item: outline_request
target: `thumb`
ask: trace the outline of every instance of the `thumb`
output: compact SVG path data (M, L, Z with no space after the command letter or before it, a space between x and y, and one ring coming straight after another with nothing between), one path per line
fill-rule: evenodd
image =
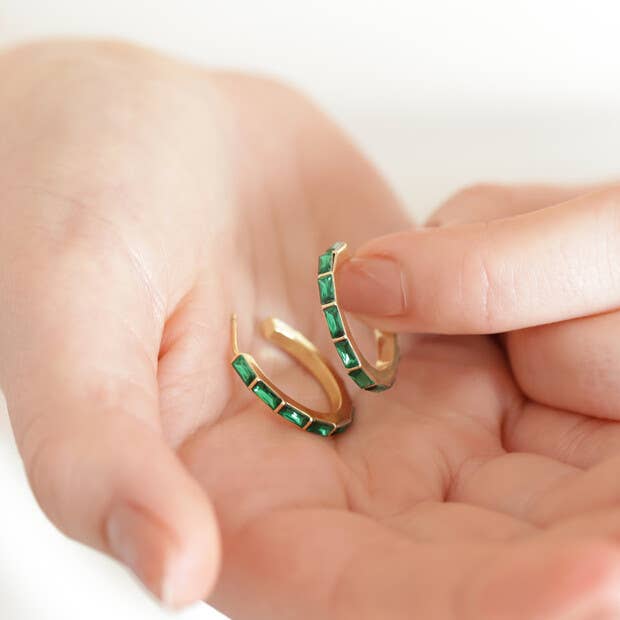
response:
M453 334L500 332L569 319L612 310L620 306L620 231L618 224L620 213L620 188L609 187L537 211L491 221L460 224L439 228L422 228L385 236L371 241L360 248L353 259L343 265L339 274L339 296L343 307L364 316L374 325L393 331L411 331Z
M153 318L142 317L138 322L131 318L148 305L138 298L137 287L115 287L112 277L94 277L91 285L82 261L78 278L46 269L45 283L14 286L3 312L0 341L3 353L0 371L14 432L34 494L45 513L65 534L109 554L126 564L157 597L174 608L206 597L217 575L219 556L219 536L212 507L197 482L193 480L164 439L159 427L158 394L156 379L158 341Z

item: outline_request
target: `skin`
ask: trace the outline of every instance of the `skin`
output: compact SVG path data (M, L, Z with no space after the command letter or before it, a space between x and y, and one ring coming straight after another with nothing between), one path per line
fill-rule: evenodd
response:
M203 71L120 43L68 42L38 43L0 56L0 265L0 376L16 438L36 497L52 521L64 532L125 562L162 602L176 607L205 597L233 618L499 620L620 618L619 496L620 430L610 412L619 393L613 371L614 313L542 326L533 311L544 302L516 307L509 324L486 324L471 308L481 301L464 296L461 307L422 315L410 305L412 279L399 272L436 262L434 279L427 277L419 297L448 301L453 248L466 247L468 229L518 212L535 214L572 190L531 188L511 189L484 186L455 197L435 216L434 229L415 230L384 182L334 125L301 95L279 84L254 77ZM507 332L502 338L484 335L420 335L404 339L397 386L380 395L351 390L357 410L353 428L330 440L297 431L245 391L230 369L229 314L239 313L241 349L256 356L275 383L309 405L322 406L318 388L287 357L277 354L256 335L255 320L273 314L291 323L335 359L317 302L315 263L319 252L339 238L360 249L356 263L339 274L347 305L375 324L398 322L401 331L450 333ZM370 284L362 261L378 257L397 267L396 304L385 317L368 303ZM574 294L564 294L565 314L554 290L552 322L575 317ZM415 242L423 235L438 244Z

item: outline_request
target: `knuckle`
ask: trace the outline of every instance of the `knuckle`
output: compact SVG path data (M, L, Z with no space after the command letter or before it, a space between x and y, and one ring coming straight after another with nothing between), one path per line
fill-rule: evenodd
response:
M424 295L410 295L407 301L409 313L417 319L426 330L438 325L452 334L473 333L493 333L501 323L501 308L499 296L499 278L490 256L487 228L489 224L482 224L478 235L470 242L459 247L457 251L451 253L445 264L438 270L430 272L424 287L429 293Z
M437 226L441 226L451 222L455 219L458 221L463 213L467 214L471 209L479 209L482 207L492 207L495 205L504 203L510 199L510 188L502 185L480 182L462 188L452 195L432 214L427 223L428 225Z
M107 427L112 427L126 419L136 419L151 422L153 412L157 410L159 396L155 385L147 386L141 381L126 379L122 377L106 373L106 377L100 377L89 383L87 377L84 378L84 382L87 386L83 397L86 402L96 403L97 413L97 418L105 421Z
M486 239L488 226L485 226L477 242L473 244L470 249L465 252L461 265L460 282L461 282L460 305L464 319L467 324L468 328L479 333L491 333L497 331L502 319L501 300L498 295L500 288L498 281L489 259Z

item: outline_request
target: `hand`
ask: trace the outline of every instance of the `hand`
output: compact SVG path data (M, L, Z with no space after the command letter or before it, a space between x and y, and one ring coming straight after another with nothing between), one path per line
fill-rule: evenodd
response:
M620 184L565 188L546 186L501 187L484 185L463 190L440 208L426 228L390 235L367 243L350 264L345 281L348 307L369 316L374 323L396 330L444 333L504 333L502 339L520 390L530 399L557 409L569 410L595 420L586 427L597 429L596 419L620 419L619 349L614 336L619 329L620 283L620 251L618 222L620 211ZM580 424L580 416L564 416L564 425L553 416L557 441L566 441L569 426ZM539 408L528 417L532 424L551 421ZM372 277L375 269L379 269L384 278Z
M574 461L540 455L540 430L522 436L515 455L522 399L497 344L487 337L420 337L403 356L397 387L381 395L355 392L357 415L353 429L330 441L291 429L243 390L230 368L229 316L234 309L240 316L242 347L263 359L269 349L251 333L255 319L274 314L294 324L326 351L330 351L316 298L314 271L317 254L338 238L358 247L369 237L406 228L408 221L381 180L341 134L314 107L284 87L254 78L206 72L117 44L54 43L25 48L2 56L1 157L0 308L1 378L16 436L33 488L44 510L64 532L124 560L166 602L179 605L206 594L215 582L221 536L224 564L211 600L235 618L543 618L587 617L614 610L619 579L613 460L582 471L600 460L589 435L574 449ZM292 364L279 358L265 366L274 380L303 399L316 397Z
M365 244L341 273L341 292L346 294L345 304L375 325L400 331L451 333L502 333L498 341L506 355L508 367L517 389L517 401L504 415L502 442L505 450L521 454L513 456L518 473L486 466L466 487L480 486L476 493L484 506L514 511L536 524L558 532L577 523L586 530L599 521L601 535L617 539L615 527L607 531L603 523L612 524L618 513L617 471L620 464L619 391L617 376L618 347L614 335L618 330L618 238L617 223L619 186L611 183L597 186L558 187L537 185L515 187L480 185L465 189L448 200L429 220L427 227L377 238ZM531 495L519 508L506 501L513 482ZM503 496L490 501L481 493L503 476Z
M240 315L242 337L251 348L250 329L258 316L274 313L307 327L302 319L317 305L314 271L319 250L341 235L357 245L374 230L396 230L408 222L394 205L386 215L369 206L395 203L380 179L320 112L292 90L263 79L203 71L120 43L55 42L28 46L0 55L0 265L0 377L16 438L35 494L44 511L62 531L127 563L156 595L175 607L201 598L211 590L218 571L220 539L211 501L177 457L178 447L200 428L219 428L241 391L230 367L230 314L235 309ZM351 211L338 208L353 200L365 225L349 230ZM272 423L262 410L257 418L269 428ZM227 477L225 461L217 469Z

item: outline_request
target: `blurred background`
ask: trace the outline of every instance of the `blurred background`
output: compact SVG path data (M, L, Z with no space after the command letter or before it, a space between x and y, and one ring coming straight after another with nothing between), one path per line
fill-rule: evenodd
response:
M0 47L42 37L69 35L126 38L202 64L266 73L285 79L306 91L341 124L381 170L419 221L459 187L480 181L503 182L584 182L618 178L620 162L620 8L615 1L529 0L427 0L311 0L148 0L54 0L0 0ZM156 619L170 617L144 594L125 571L101 556L65 539L47 523L30 495L12 440L4 405L0 402L0 595L1 620ZM212 620L223 617L202 604L179 614L183 620Z

